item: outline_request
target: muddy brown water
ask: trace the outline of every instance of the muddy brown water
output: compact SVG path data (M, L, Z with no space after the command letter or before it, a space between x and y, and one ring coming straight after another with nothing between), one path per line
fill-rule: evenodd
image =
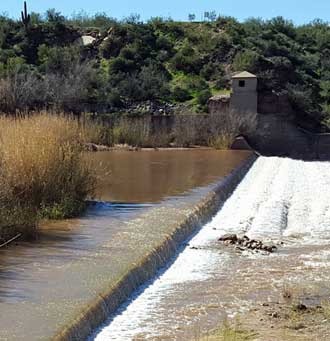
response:
M130 151L98 152L90 155L93 162L97 167L97 173L100 180L99 185L96 191L96 197L101 200L113 202L144 203L156 203L161 201L168 197L185 194L195 188L206 185L227 174L234 167L244 160L249 152L218 151L212 150L195 150L175 150L130 152ZM104 176L104 174L109 174L109 176Z
M207 193L210 186L225 176L249 156L249 152L202 150L190 150L188 151L151 151L131 152L121 151L92 153L88 156L96 167L99 181L94 202L83 217L76 219L43 223L35 240L20 242L8 248L0 248L0 340L32 340L43 339L42 335L50 335L56 331L63 319L72 318L70 309L85 302L85 297L94 293L90 283L98 282L104 284L111 280L111 275L107 277L100 273L100 268L113 266L113 274L121 271L121 264L114 259L130 259L130 254L139 252L125 245L126 233L135 233L129 230L128 223L152 208L169 206L177 208L190 202L195 204L203 193ZM109 261L109 252L105 245L116 239L112 248L113 260ZM136 249L144 247L137 245Z
M271 158L259 157L231 196L209 223L205 224L167 269L146 285L114 314L91 339L97 341L115 340L119 341L138 340L197 340L222 324L228 318L233 325L240 325L240 320L253 326L256 336L250 339L263 341L314 340L330 340L329 316L330 268L330 193L329 162L307 162L283 158ZM278 250L273 254L238 250L233 246L226 246L218 241L219 236L228 233L235 233L277 244ZM297 324L297 316L292 313L293 306L302 303L311 308L317 305L324 305L326 313L317 326L322 326L320 331L310 330L305 326L289 337ZM275 305L279 310L287 304L292 312L287 316L280 312L285 320L285 329L277 330L279 317L267 318L273 315ZM263 312L264 306L272 307L267 315L259 312ZM260 330L261 323L264 329Z

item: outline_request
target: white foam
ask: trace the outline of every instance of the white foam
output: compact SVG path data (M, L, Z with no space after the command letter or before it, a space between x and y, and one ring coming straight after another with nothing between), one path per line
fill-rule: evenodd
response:
M220 212L212 221L213 226L219 229L224 233L230 232L239 233L244 233L253 238L262 238L279 239L283 237L304 237L309 241L317 239L326 239L330 237L330 162L309 162L275 157L269 158L260 157L250 171Z
M221 234L226 233L246 234L250 237L273 240L287 238L294 244L319 242L330 237L330 162L306 162L275 157L269 158L260 157L234 192L210 223L206 224L196 236L190 242L190 247L185 248L168 270L163 273L154 283L141 289L141 293L119 311L108 326L105 326L94 339L98 341L109 340L131 340L138 334L153 336L153 322L160 323L158 318L161 314L166 315L166 311L160 311L159 303L164 296L169 295L173 287L192 281L203 281L212 275L217 263L226 261L226 255L208 247L214 243ZM328 254L318 254L311 259L306 259L304 264L316 266L323 262L328 265ZM201 250L191 249L191 246L201 247Z
M153 316L157 322L159 314L166 316L166 311L161 312L158 304L162 298L170 293L171 289L178 285L192 281L196 282L206 280L211 274L215 266L215 262L219 262L219 254L213 250L201 248L206 245L209 238L214 232L209 226L205 226L205 229L194 237L189 244L170 267L167 271L166 271L153 283L149 286L145 286L139 291L143 292L135 299L133 298L131 302L121 308L119 312L114 318L109 325L103 328L94 340L100 341L109 340L119 340L126 341L134 339L134 336L144 333L149 336L153 336L152 323ZM190 247L196 247L202 249L193 249ZM222 255L224 260L227 255Z

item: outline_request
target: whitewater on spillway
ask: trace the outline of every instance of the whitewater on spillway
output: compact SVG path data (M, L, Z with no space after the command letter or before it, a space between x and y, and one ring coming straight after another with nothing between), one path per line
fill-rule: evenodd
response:
M194 292L194 288L212 286L211 278L216 278L219 284L219 272L226 269L219 266L226 263L232 256L216 247L218 238L225 233L235 233L266 241L280 242L284 240L292 245L307 245L320 244L330 238L330 162L310 162L274 157L259 157L232 195L209 223L202 227L199 231L180 252L169 267L160 271L156 278L139 289L128 302L121 307L115 316L110 317L109 321L91 338L98 341L113 340L153 339L158 337L161 330L168 330L191 324L197 317L183 313L192 302L187 302L187 298ZM268 257L281 257L276 254ZM203 299L198 297L203 304Z
M244 233L253 238L279 239L283 237L303 237L307 240L316 239L326 239L330 237L330 175L330 162L307 162L277 157L269 158L261 157L257 161L232 196L225 204L222 210L216 215L211 224L224 232Z

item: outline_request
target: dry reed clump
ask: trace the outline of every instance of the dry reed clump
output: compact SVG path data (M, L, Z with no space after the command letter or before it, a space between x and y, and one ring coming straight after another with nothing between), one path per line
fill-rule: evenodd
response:
M255 131L257 124L257 114L249 113L240 113L233 111L225 111L207 115L180 115L176 116L173 124L172 131L174 137L175 145L181 147L189 147L193 145L207 145L216 149L229 149L237 136L241 134L249 135Z
M111 127L97 121L95 121L91 119L86 119L86 118L81 122L80 123L80 129L83 139L84 143L92 143L100 145L112 146L114 142L113 137L113 135Z
M83 208L85 198L93 192L95 180L90 167L82 157L83 135L77 121L71 118L46 114L38 114L19 118L0 117L0 227L15 226L34 226L39 216L62 217L69 217L75 215Z
M114 125L112 129L112 141L116 144L126 144L131 146L140 147L166 147L170 144L171 140L171 136L167 132L164 127L158 127L157 131L153 131L153 127L152 122L150 117L138 118L129 118L123 117L118 120Z
M198 132L197 127L200 120L197 115L187 115L183 114L181 115L177 115L174 120L172 131L174 138L174 142L177 147L190 147L197 144L198 136Z
M232 324L226 319L223 323L222 327L212 332L208 335L202 337L197 335L194 340L205 341L245 341L254 340L258 335L254 331L244 330L238 318Z
M208 117L210 133L208 140L208 145L216 149L229 149L238 135L243 134L248 135L252 133L256 130L257 122L257 114L248 112L244 113L240 113L233 111L226 111L212 114Z
M115 144L129 144L127 145L142 147L146 145L149 139L150 133L150 121L146 118L138 118L134 119L122 118L118 120L113 128L113 137Z
M122 117L114 119L106 124L95 120L85 119L81 124L81 129L84 136L84 141L90 143L101 144L109 146L122 144L137 147L166 147L173 146L177 147L208 146L217 149L229 149L237 136L243 134L248 136L256 130L257 122L257 114L249 113L240 113L233 111L225 111L207 115L182 113L163 121L153 120L151 116L143 117Z

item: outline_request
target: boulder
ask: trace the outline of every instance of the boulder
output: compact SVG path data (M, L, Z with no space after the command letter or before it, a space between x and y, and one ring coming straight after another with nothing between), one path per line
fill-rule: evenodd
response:
M264 245L262 241L260 240L249 239L249 237L245 236L241 238L239 237L235 234L226 234L219 238L219 241L223 242L226 246L232 245L236 245L236 249L242 251L248 250L259 251L263 251L271 253L272 253L278 248L274 245Z
M230 241L234 242L234 243L238 241L238 238L236 234L227 234L223 235L223 236L219 238L219 241L225 242L226 241Z

